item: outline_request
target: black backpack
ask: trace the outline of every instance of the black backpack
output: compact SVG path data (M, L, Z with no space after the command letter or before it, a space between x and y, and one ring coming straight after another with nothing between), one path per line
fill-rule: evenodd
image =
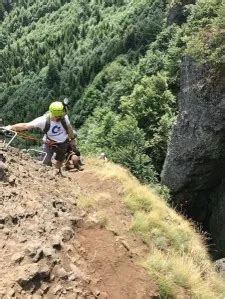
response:
M51 115L47 115L46 119L45 128L43 129L43 133L46 134L47 134L50 128L51 123L50 116ZM64 116L61 120L61 123L64 129L66 130L67 134L69 133L67 124Z

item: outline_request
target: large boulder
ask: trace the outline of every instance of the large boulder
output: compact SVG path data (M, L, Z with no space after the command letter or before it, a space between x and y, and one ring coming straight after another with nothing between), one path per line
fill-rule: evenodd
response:
M219 213L220 220L214 215L213 209L218 209L219 201L224 201L217 191L222 182L225 177L225 75L215 71L215 69L210 64L206 65L198 65L192 60L187 58L182 62L181 73L181 89L178 103L179 107L179 111L176 123L174 126L167 154L161 176L162 183L169 187L176 202L181 205L183 210L195 220L202 222L206 228L217 232L217 228L212 230L214 217L217 224L225 219L225 209ZM223 225L225 231L225 222Z

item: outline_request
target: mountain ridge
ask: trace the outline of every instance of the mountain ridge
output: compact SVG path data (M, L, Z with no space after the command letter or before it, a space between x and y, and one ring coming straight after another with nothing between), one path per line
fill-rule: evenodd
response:
M1 257L1 297L14 296L21 298L31 298L37 296L47 298L83 298L155 298L166 297L177 298L181 296L188 298L200 297L204 298L223 297L223 284L221 278L215 271L202 241L202 236L196 234L194 226L170 208L164 199L160 198L155 191L146 186L142 186L127 170L118 165L95 159L88 159L83 172L67 173L65 177L56 177L53 169L39 165L25 153L11 147L4 154L6 158L5 175L0 182L2 212L0 221Z

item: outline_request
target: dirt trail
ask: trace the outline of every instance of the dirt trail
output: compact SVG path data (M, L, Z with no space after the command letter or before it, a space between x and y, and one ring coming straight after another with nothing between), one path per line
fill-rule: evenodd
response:
M157 298L156 287L146 272L138 263L149 250L139 238L129 231L131 220L131 215L121 202L122 188L117 182L99 179L89 165L85 166L86 170L78 173L67 173L67 178L55 177L53 169L39 165L25 154L14 149L10 149L5 155L7 160L5 169L0 179L0 298L82 298L138 299ZM98 198L94 207L81 208L78 200L84 196ZM107 227L99 219L99 209L107 216Z

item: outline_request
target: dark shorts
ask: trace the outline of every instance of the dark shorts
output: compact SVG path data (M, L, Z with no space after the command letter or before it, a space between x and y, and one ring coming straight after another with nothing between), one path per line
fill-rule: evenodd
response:
M46 144L44 146L44 152L47 154L43 162L43 164L48 165L52 165L52 159L54 152L55 154L55 160L61 162L65 160L65 158L68 148L68 141L63 142L65 143L58 143L54 145L50 145Z

